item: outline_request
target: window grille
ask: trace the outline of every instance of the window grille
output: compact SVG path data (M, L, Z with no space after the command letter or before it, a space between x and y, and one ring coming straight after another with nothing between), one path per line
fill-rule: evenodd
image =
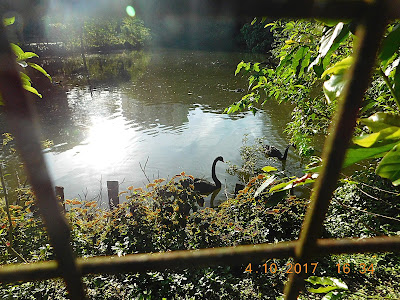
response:
M55 251L57 260L36 263L5 265L0 267L0 282L7 282L42 280L59 277L64 279L71 299L86 299L82 276L93 273L102 273L113 274L125 272L144 272L154 270L185 268L189 266L236 265L245 264L250 259L284 258L293 257L295 262L306 263L321 253L325 255L345 253L355 253L400 251L400 237L382 237L362 239L320 239L322 224L337 182L346 151L350 141L363 95L368 86L375 59L387 22L400 17L400 0L387 0L365 1L359 0L325 1L299 0L295 1L227 0L188 0L180 2L179 10L167 9L162 12L174 15L193 14L210 17L263 16L274 18L311 18L356 19L359 25L357 31L359 42L355 60L350 72L351 78L346 88L345 95L338 108L323 150L323 166L316 183L298 241L208 249L178 251L150 254L133 254L122 257L109 257L75 258L70 243L70 233L65 219L60 210L42 153L35 121L35 115L22 87L13 56L2 25L0 23L0 92L3 97L8 121L24 164L50 239ZM292 273L284 289L285 299L296 299L304 283L303 274ZM165 8L172 7L167 4L175 1L159 1Z

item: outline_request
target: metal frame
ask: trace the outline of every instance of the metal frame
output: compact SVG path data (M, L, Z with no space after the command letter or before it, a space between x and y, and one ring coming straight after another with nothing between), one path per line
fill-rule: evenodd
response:
M390 237L361 239L319 239L325 215L337 182L347 147L350 141L364 93L368 86L376 55L388 20L400 17L400 0L383 0L367 1L357 0L325 1L299 0L295 1L239 0L172 0L157 2L168 7L169 2L180 3L179 9L163 10L164 14L211 16L215 17L250 16L258 16L300 18L317 18L358 19L359 46L356 52L356 58L350 73L352 78L346 89L345 98L341 101L323 151L323 163L322 170L315 186L298 241L189 251L174 251L166 253L148 254L134 254L121 257L96 257L84 259L76 259L70 245L70 232L55 195L52 182L46 167L41 150L33 112L29 100L22 87L11 50L1 24L0 27L0 92L4 98L6 114L20 154L25 166L52 244L55 250L57 260L37 263L7 265L0 267L0 282L43 280L51 278L62 277L65 282L71 299L87 299L81 277L93 273L108 273L137 272L215 265L240 265L247 262L250 255L252 259L281 258L293 257L299 263L308 262L321 254L358 253L396 251L400 251L400 237ZM296 299L304 283L302 274L292 273L285 287L285 299Z

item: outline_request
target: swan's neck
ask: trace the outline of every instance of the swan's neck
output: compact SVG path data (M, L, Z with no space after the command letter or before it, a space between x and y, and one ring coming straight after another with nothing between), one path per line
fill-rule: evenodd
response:
M284 154L281 159L282 160L286 160L287 159L288 151L291 145L288 145L285 150Z
M221 183L216 176L216 172L215 171L217 160L214 160L214 161L212 165L212 179L214 180L216 187L220 188L221 187Z

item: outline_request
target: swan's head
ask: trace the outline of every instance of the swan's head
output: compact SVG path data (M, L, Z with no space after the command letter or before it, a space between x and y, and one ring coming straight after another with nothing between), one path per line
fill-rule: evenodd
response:
M222 156L218 156L215 160L216 161L220 161L224 162L224 160Z

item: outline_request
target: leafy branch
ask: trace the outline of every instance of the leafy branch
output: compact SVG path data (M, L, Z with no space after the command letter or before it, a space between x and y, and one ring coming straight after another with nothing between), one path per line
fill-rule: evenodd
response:
M32 58L39 57L36 53L32 52L26 52L22 50L19 46L13 43L9 43L11 48L16 57L15 58L17 63L21 68L25 68L30 67L38 71L47 77L52 82L52 78L42 67L35 63L27 62L27 60ZM30 77L23 72L20 72L20 78L24 89L36 95L42 99L42 95L32 86L32 81ZM3 25L8 26L13 25L15 21L15 17L7 18L3 19ZM0 94L0 105L3 105L2 99Z

